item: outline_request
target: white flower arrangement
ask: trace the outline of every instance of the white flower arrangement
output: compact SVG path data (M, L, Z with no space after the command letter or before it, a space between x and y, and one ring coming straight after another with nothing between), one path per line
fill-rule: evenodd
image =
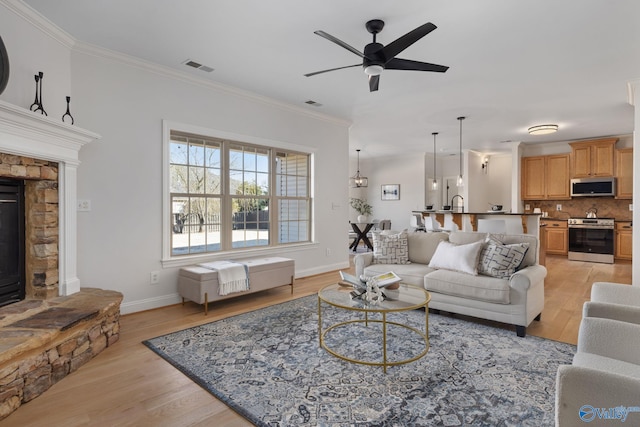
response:
M377 280L371 279L366 282L366 290L362 296L362 299L372 305L376 305L380 303L384 300L384 296L378 285Z

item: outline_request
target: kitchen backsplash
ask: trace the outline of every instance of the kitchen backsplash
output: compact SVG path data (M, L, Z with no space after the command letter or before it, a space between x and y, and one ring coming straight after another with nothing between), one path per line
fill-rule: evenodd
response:
M534 208L539 208L543 212L548 212L548 218L560 219L577 218L585 218L586 214L591 208L595 208L597 213L597 218L613 218L618 221L631 221L633 212L629 210L629 205L634 201L627 199L615 199L611 197L586 197L582 198L574 198L570 200L557 200L559 201L547 200L536 201L530 200L524 203L529 204L531 209L524 212L532 212ZM558 204L562 205L562 211L555 210Z

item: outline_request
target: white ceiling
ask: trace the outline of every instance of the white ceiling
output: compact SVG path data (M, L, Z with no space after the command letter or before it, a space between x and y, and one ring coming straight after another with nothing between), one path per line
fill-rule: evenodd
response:
M593 0L571 1L545 0L399 0L179 0L24 0L29 5L80 41L137 57L307 109L351 121L350 152L360 147L362 158L403 153L432 152L434 132L439 132L438 145L446 154L459 151L459 116L467 116L463 124L463 147L490 153L509 149L503 141L548 142L633 133L633 107L627 103L627 82L640 78L640 0ZM450 66L446 73L387 70L381 75L379 92L369 92L367 78L359 66L305 78L304 73L359 63L360 57L314 34L314 30L322 30L361 50L372 40L363 24L374 17L387 23L377 40L384 45L428 21L439 27L402 53L398 57ZM528 126L555 122L561 129L554 135L532 137L525 132ZM187 58L216 69L210 74L181 65ZM311 99L323 105L317 108L303 103Z

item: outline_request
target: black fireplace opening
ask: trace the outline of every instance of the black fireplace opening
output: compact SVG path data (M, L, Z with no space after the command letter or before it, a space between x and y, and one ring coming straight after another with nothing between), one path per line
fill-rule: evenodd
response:
M24 187L23 181L17 180L0 179L0 306L10 304L25 299L25 242Z

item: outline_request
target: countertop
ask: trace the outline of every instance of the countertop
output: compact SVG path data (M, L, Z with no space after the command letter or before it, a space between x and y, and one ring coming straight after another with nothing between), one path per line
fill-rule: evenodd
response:
M529 213L525 212L521 213L517 213L501 211L493 211L471 212L461 212L457 210L433 210L429 211L425 210L423 211L414 211L412 212L427 214L431 213L442 214L450 213L454 214L477 215L515 215L520 216L524 215L531 216L541 216L541 213Z

